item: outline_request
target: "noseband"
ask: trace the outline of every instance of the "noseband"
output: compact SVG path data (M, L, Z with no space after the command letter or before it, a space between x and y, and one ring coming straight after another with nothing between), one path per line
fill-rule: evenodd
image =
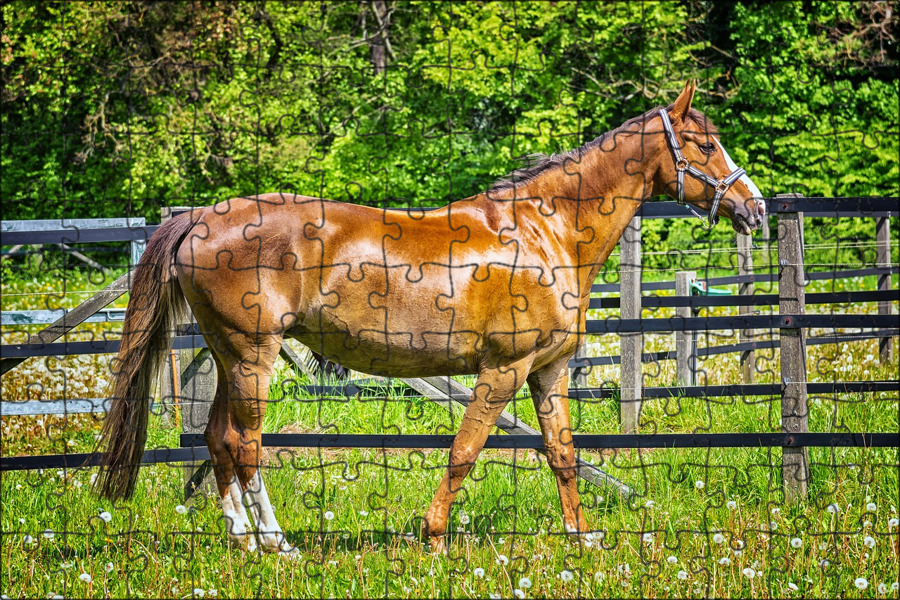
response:
M665 109L660 109L660 115L666 135L667 142L673 156L677 173L677 202L682 205L686 204L684 197L684 178L685 172L715 189L715 195L707 217L709 228L713 227L718 221L716 214L721 199L731 186L746 173L744 169L738 168L723 179L715 179L691 165L681 152L673 127ZM692 206L688 204L688 207L694 215L702 220L703 216L696 212Z

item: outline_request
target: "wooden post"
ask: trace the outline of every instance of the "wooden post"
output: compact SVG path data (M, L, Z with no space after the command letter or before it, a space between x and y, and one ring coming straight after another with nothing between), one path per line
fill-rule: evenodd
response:
M692 371L696 361L692 359L695 331L675 331L676 339L676 375L677 385L684 386L693 385L696 379L696 374ZM680 271L675 274L676 297L689 299L692 294L691 286L697 279L696 271ZM688 318L692 316L691 306L676 307L676 316L680 318Z
M878 267L887 268L891 267L890 250L889 217L879 217L876 221L876 263ZM892 337L884 337L879 339L879 354L881 364L893 364L893 358L894 354L893 341ZM891 273L884 273L878 275L878 291L887 291L891 290ZM892 315L892 303L888 301L878 302L878 315Z
M588 386L587 374L589 370L588 366L584 364L584 359L587 358L585 346L586 341L585 337L582 337L583 343L581 344L573 357L577 366L570 370L570 379L574 387L579 388L584 388Z
M217 384L217 374L214 361L209 350L205 348L199 351L181 375L181 386L182 390L181 401L182 433L191 434L201 433L205 431ZM211 464L209 460L201 462L184 462L184 491L186 503L196 493L207 495L214 495L216 490L212 475ZM181 352L193 353L193 349Z
M738 260L738 276L753 276L753 261L752 250L753 240L750 235L737 234ZM755 368L755 354L753 350L748 350L740 352L740 360L743 383L748 384L753 383ZM751 281L739 283L739 294L753 296L755 284ZM755 338L754 330L742 329L739 333L739 342L750 342ZM739 306L739 315L749 315L753 313L753 306Z
M623 434L637 433L639 422L642 392L642 349L643 335L639 333L621 333L620 350L621 366L620 391L620 421ZM622 319L639 319L641 315L641 288L642 270L641 247L641 217L635 216L626 228L620 241L620 314Z
M781 316L780 341L782 387L782 432L787 434L806 433L808 429L807 377L805 331L794 325L789 315L799 315L805 313L805 270L802 258L803 212L785 212L790 209L789 199L798 195L778 195L775 199L786 198L789 202L779 203L778 222L779 306ZM786 503L805 499L807 494L809 470L808 449L804 447L783 447L782 468L784 497Z

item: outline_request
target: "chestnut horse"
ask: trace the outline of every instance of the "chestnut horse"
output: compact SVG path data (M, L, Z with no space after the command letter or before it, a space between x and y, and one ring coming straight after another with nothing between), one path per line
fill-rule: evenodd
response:
M110 498L127 498L133 493L145 444L150 397L163 351L185 305L190 307L215 361L219 382L205 433L231 542L245 548L296 555L277 522L259 467L262 427L272 369L284 337L291 336L323 356L352 370L395 377L477 374L474 391L449 452L449 465L426 513L422 528L435 550L443 550L450 506L501 412L520 387L528 383L559 492L565 529L574 534L590 531L580 505L570 424L567 365L583 340L591 285L637 210L650 197L667 194L711 214L727 216L738 233L749 234L760 225L764 212L758 189L730 159L709 121L691 106L695 87L690 81L672 106L651 110L578 149L514 172L486 192L433 211L390 211L322 199L276 193L230 200L174 218L157 230L136 269L118 358L112 403L103 431L107 451L98 481L99 492Z

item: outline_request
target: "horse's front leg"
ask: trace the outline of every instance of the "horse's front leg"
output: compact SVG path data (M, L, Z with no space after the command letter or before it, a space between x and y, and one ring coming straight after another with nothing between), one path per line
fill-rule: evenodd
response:
M582 509L577 483L577 464L571 429L568 393L568 356L531 374L528 378L529 386L540 426L549 464L555 475L558 488L566 533L577 535L586 535L589 528Z
M472 399L466 408L459 431L456 435L450 450L448 468L434 496L423 523L423 533L430 538L431 550L436 553L446 553L445 535L447 530L450 507L456 496L464 479L474 465L496 421L510 400L524 383L532 358L530 357L511 366L484 370L479 375L474 387Z

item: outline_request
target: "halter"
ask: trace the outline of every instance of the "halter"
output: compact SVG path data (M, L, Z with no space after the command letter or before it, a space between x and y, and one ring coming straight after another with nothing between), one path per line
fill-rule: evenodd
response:
M681 205L686 205L693 214L702 220L703 216L696 212L693 207L684 201L684 176L685 172L715 189L715 195L707 217L709 228L713 227L718 221L716 214L721 199L731 186L746 173L744 169L738 168L723 179L716 179L704 173L689 163L680 150L673 127L665 109L660 109L660 115L666 135L667 142L673 156L677 173L677 202Z

